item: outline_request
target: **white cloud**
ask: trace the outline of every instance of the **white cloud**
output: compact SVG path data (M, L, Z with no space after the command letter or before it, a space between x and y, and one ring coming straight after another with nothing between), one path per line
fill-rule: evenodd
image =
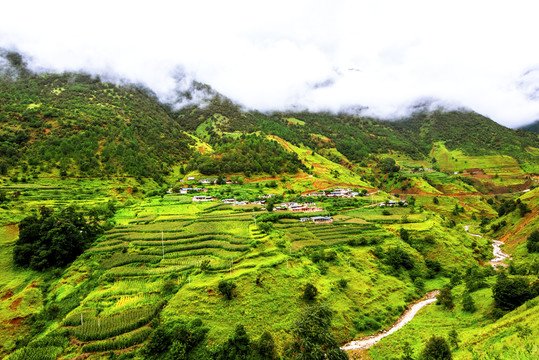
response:
M535 44L535 16L539 7L534 1L462 1L443 2L419 1L275 1L262 4L251 1L200 1L196 2L160 1L97 1L88 2L60 1L13 1L3 5L3 17L0 23L0 47L15 48L32 57L31 65L61 71L83 69L93 73L110 74L146 84L164 98L175 88L173 76L180 67L191 77L209 84L218 91L247 107L268 110L299 108L337 111L346 107L358 105L368 107L368 113L382 118L404 115L410 105L421 99L434 99L447 106L466 107L482 113L507 126L513 127L539 119L539 100L535 89L539 88L539 49Z

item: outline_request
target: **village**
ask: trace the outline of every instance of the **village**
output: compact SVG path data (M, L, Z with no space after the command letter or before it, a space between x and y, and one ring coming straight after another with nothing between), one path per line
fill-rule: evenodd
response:
M335 189L323 190L303 193L301 197L310 198L311 201L299 202L289 202L275 203L271 201L271 211L276 212L315 213L320 213L326 210L312 201L312 198L353 198L369 195L366 190L360 191L355 191L349 188L337 188ZM243 200L238 200L235 198L227 198L221 199L215 196L205 195L194 195L191 202L216 202L220 201L224 204L235 206L250 206L248 205L260 206L259 211L268 211L268 200L275 198L278 194L271 194L258 195L258 200L253 201ZM181 188L172 188L167 191L168 194L176 193L185 195L190 194L203 193L207 193L210 189L202 187L183 187ZM237 184L237 181L226 179L200 179L197 181L193 176L186 179L192 183L195 181L203 185L214 185ZM327 224L333 222L333 218L329 216L313 216L299 218L299 222L306 223ZM368 205L382 207L405 206L409 204L404 200L396 201L394 200L387 200L389 201Z

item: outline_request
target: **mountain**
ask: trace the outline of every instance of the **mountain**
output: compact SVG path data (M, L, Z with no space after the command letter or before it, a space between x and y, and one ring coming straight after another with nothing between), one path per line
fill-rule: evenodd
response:
M434 143L443 142L449 150L461 150L464 155L478 155L501 154L523 161L537 161L537 156L529 149L539 148L538 136L525 132L508 129L478 114L470 112L420 112L400 121L391 122L343 114L280 113L268 114L246 111L204 85L195 82L190 91L179 94L176 103L195 97L205 99L203 105L189 105L175 111L172 105L163 104L147 89L131 85L121 86L102 82L97 78L82 74L33 74L25 69L23 60L12 54L8 56L12 65L3 71L5 80L1 82L0 105L0 119L3 124L1 136L0 168L4 174L23 160L40 171L50 171L57 166L63 175L104 175L161 176L167 174L175 163L187 161L192 155L197 140L191 135L200 135L202 140L211 145L232 132L252 133L260 132L277 136L295 145L303 144L316 151L332 145L350 161L360 162L366 160L370 154L383 154L397 151L417 160L429 160ZM325 136L330 142L320 141L316 134ZM220 172L231 172L224 167Z
M204 359L253 358L345 358L338 345L392 327L408 306L435 290L444 289L438 306L429 306L401 331L358 355L380 360L423 351L427 334L435 333L451 340L454 359L469 359L481 353L490 358L534 358L539 338L532 326L536 322L538 258L532 243L539 223L539 135L506 128L479 114L465 111L420 111L396 122L348 114L293 112L264 113L244 109L204 84L194 82L166 105L144 86L111 84L86 74L35 74L26 69L23 57L7 52L0 63L0 246L0 354L8 359L146 359L169 358ZM500 239L511 258L492 263L508 269L499 272L487 263L493 258L491 239Z
M539 133L539 120L525 126L520 127L520 130L528 131L536 133Z

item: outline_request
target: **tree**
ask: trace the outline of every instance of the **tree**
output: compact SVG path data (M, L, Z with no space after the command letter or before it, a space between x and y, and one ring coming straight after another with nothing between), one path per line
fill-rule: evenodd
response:
M452 297L451 288L447 287L445 287L440 290L440 292L437 296L437 298L438 304L442 305L445 308L450 310L454 308L453 298Z
M497 277L496 283L493 288L493 296L496 308L505 311L511 311L533 297L533 293L527 279L523 277L508 278L505 271L500 271Z
M260 336L258 341L254 343L255 359L260 360L272 360L278 357L274 340L270 332L266 331Z
M414 360L413 355L413 351L411 346L409 342L407 341L405 341L403 345L403 354L400 359L401 360Z
M40 217L30 216L22 220L19 225L19 238L15 245L13 256L14 261L18 266L25 267L40 271L53 267L63 267L70 263L88 247L103 230L96 222L87 222L83 215L72 207L67 208L58 213L49 208L43 207L40 210Z
M465 291L463 295L462 302L462 306L464 311L472 313L476 311L477 309L472 297L468 291Z
M221 293L223 295L229 300L231 300L234 296L234 289L236 288L236 284L231 281L223 280L221 280L218 285L218 289Z
M439 205L439 201L438 197L434 197L433 199L433 203L437 205L438 203Z
M310 283L308 283L305 288L303 294L303 300L307 302L311 302L315 300L317 295L318 295L318 290L315 286Z
M385 173L398 172L400 168L396 163L394 159L387 157L389 158L382 159L380 168L383 173Z
M460 347L459 346L460 339L459 339L457 331L454 328L449 334L449 340L452 345L456 348Z
M530 211L526 204L521 202L518 207L519 209L520 216L523 217Z
M347 354L340 349L339 345L330 331L331 327L331 319L333 314L330 308L326 305L316 304L305 309L296 322L292 331L294 338L293 342L289 345L286 351L287 358L298 360L310 360L314 359L327 360L348 360Z
M209 329L202 326L203 324L200 319L194 319L189 322L181 320L175 320L160 324L151 335L149 343L145 346L141 352L145 359L149 359L153 360L160 359L187 359L190 353L203 342Z
M146 359L152 359L165 352L171 346L172 342L165 326L160 326L151 334L149 343L145 346L143 350L143 354Z
M385 255L387 264L391 266L397 270L401 267L403 267L408 270L412 269L414 266L414 261L406 251L398 247L389 249Z
M528 236L526 246L529 253L532 253L539 252L539 230L536 230L533 232Z
M409 232L404 228L400 228L399 234L402 240L407 243L409 242Z
M243 325L237 325L234 332L225 343L221 348L216 357L216 360L247 360L252 359L252 351L250 339L248 335L245 330Z
M421 355L421 360L452 360L451 350L446 340L442 337L433 336L428 340L426 345Z

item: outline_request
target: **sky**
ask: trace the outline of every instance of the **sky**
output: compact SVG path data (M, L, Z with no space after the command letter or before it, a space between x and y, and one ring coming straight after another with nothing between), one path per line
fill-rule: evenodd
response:
M539 119L539 51L536 22L539 6L538 1L459 1L360 1L275 0L271 1L135 1L108 0L78 1L18 1L4 1L0 26L0 48L18 51L28 57L29 66L36 71L85 71L115 81L123 80L145 84L164 100L170 100L174 91L193 80L203 82L248 109L262 110L360 111L365 115L388 119L406 116L419 104L427 104L428 108L465 109L476 111L507 127L517 127ZM178 84L179 73L184 81Z

